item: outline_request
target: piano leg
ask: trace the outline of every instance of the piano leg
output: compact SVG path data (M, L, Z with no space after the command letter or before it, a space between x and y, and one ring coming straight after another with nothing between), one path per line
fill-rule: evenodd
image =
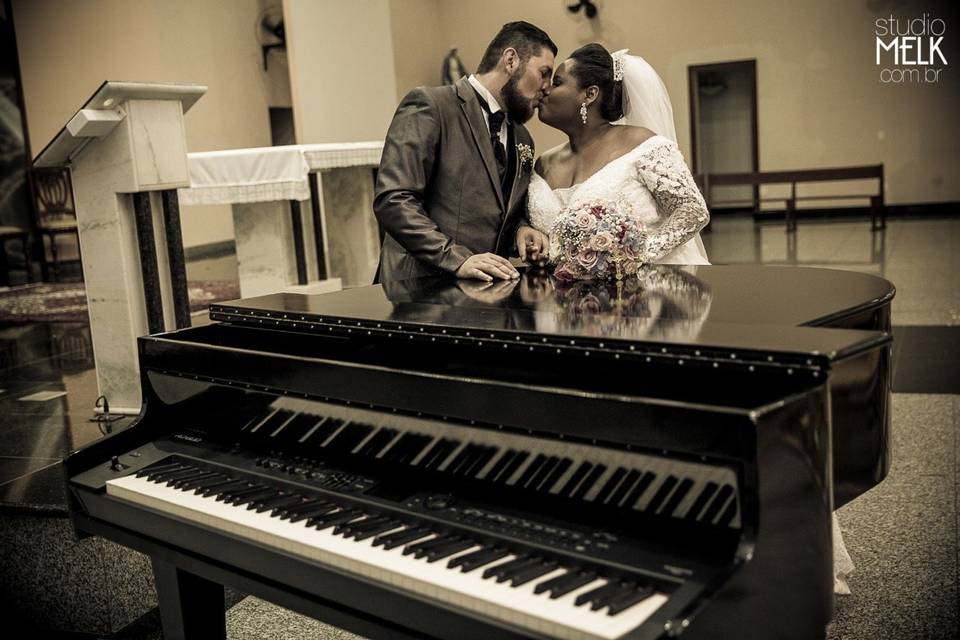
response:
M223 586L183 570L174 565L153 557L152 561L163 631L164 640L225 640L226 636L224 597Z

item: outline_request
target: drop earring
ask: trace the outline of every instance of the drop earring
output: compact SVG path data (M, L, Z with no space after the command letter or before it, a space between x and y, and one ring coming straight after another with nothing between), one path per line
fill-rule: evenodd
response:
M583 101L580 108L580 115L583 125L586 125L587 121L587 104Z

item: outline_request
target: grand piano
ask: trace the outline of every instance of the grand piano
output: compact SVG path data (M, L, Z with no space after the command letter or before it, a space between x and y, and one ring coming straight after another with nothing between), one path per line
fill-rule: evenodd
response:
M211 324L139 339L143 409L135 424L71 454L64 464L77 533L104 536L152 557L165 638L224 638L224 584L371 638L822 638L833 607L831 512L882 481L889 467L890 305L895 290L885 279L858 273L794 267L653 265L621 283L558 282L544 272L526 270L518 281L486 283L437 277L397 282L314 296L279 294L211 305Z

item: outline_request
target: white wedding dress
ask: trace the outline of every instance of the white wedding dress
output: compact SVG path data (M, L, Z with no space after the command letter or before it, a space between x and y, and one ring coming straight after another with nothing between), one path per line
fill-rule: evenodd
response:
M710 219L705 202L675 142L656 134L630 151L610 162L580 184L567 188L551 189L546 181L534 171L528 193L528 214L533 227L549 235L558 216L568 207L587 202L613 202L620 209L639 219L649 231L643 262L649 263L697 265L709 263L699 232ZM550 259L554 263L558 256L555 246L551 242Z

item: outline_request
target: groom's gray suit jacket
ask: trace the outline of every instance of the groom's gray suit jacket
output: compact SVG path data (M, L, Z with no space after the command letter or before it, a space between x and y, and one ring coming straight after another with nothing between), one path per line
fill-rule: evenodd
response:
M453 273L473 254L487 252L508 256L515 252L514 237L518 222L526 216L526 196L533 162L520 162L517 145L527 145L532 159L533 141L526 129L517 123L508 124L508 178L513 175L508 202L504 201L489 133L476 92L464 77L454 86L414 88L400 103L387 134L378 174L373 210L386 233L381 251L379 281L387 281L446 272Z

